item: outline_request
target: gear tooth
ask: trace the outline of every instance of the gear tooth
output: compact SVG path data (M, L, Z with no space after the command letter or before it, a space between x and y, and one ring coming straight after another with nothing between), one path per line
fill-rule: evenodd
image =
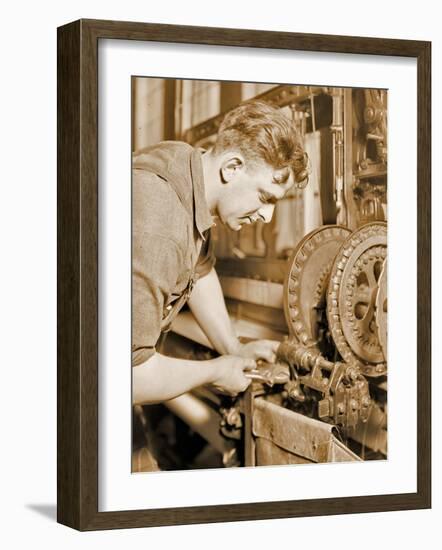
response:
M300 335L301 342L305 345L309 339L308 335L304 332Z
M295 320L299 315L299 309L295 307L291 308L290 312L292 320Z
M296 289L299 285L299 283L297 279L292 279L289 283L289 291L293 293L294 291L295 293Z

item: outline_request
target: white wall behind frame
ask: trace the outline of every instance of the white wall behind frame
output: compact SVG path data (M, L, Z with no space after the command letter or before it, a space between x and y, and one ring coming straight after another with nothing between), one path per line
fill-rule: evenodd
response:
M56 27L81 17L308 32L433 40L433 147L436 152L442 150L441 107L436 98L442 97L442 42L437 3L430 0L397 3L374 0L356 13L354 2L316 0L314 4L274 1L260 5L248 0L210 4L195 1L141 2L134 0L79 0L74 3L55 3L43 0L38 3L26 1L9 2L3 6L2 55L2 80L0 108L2 145L0 219L2 242L2 269L0 273L2 395L0 401L3 422L1 463L2 497L0 504L3 521L1 539L6 548L91 549L103 544L110 550L133 546L157 548L180 547L223 549L230 545L247 544L256 549L269 549L282 542L304 548L326 539L331 550L350 544L362 550L373 550L373 537L386 548L417 548L428 542L440 540L442 478L439 467L434 468L434 487L433 510L311 518L91 533L77 533L54 523L55 487L55 318L55 243ZM433 371L434 465L442 462L441 400L442 374L436 361L442 354L440 308L435 308L433 323L435 367ZM434 281L433 298L436 305L441 306L441 246L437 246L442 229L440 212L441 188L438 184L433 186ZM433 181L442 182L441 155L433 154Z

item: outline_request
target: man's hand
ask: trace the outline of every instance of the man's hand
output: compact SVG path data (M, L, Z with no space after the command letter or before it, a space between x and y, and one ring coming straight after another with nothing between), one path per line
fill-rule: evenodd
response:
M238 342L238 347L234 354L245 358L262 359L270 363L275 363L276 359L276 352L280 342L271 340L257 340L242 344Z
M215 367L217 374L217 378L213 381L213 385L223 392L233 396L245 391L250 383L252 381L244 375L244 371L256 369L256 362L252 359L229 355L224 355L213 360L214 369Z

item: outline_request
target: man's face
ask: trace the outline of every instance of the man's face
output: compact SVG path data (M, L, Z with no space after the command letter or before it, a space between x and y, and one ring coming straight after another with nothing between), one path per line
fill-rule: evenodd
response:
M217 204L217 213L221 222L237 232L243 225L247 225L259 220L268 223L272 218L276 202L284 196L294 183L293 178L289 169L276 170L264 162L247 163L242 160L233 166L226 163L227 172L223 173L225 182Z

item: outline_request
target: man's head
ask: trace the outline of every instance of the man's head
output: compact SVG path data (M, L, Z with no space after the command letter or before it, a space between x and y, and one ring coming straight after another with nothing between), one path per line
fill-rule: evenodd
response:
M242 104L227 114L221 125L211 154L216 163L220 183L216 198L215 210L221 221L236 231L243 225L259 220L266 222L271 220L276 201L282 198L293 184L300 186L307 180L307 157L303 150L299 136L292 122L281 111L261 102L254 101Z

